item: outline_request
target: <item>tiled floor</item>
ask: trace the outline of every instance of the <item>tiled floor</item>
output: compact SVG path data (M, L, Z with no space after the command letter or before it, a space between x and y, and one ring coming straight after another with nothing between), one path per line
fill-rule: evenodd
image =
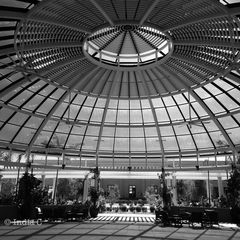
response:
M240 240L240 229L235 225L225 224L221 224L212 229L190 228L186 224L182 228L166 227L161 227L153 222L153 216L134 215L134 217L128 215L128 219L121 215L116 216L116 220L113 215L99 214L98 218L93 219L83 222L71 222L48 224L50 223L43 223L42 225L24 226L0 226L0 240L49 240L47 239L56 240L98 240L102 239L111 240L146 240L165 239L174 240L178 239L187 240ZM134 221L136 220L142 220L140 221Z

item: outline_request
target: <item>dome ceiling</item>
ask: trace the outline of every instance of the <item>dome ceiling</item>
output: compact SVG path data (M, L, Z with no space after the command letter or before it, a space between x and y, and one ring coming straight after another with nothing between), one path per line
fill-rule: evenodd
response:
M222 153L236 153L240 145L240 33L240 3L226 4L227 1L191 0L71 0L67 1L61 0L42 1L34 0L1 0L0 37L1 41L0 52L0 98L0 146L5 149L38 152L46 152L87 155L97 158L113 157L132 158L141 156L145 158L171 156Z

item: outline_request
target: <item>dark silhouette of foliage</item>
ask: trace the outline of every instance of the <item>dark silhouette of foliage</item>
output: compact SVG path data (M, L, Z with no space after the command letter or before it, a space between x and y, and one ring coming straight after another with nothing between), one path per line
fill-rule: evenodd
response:
M230 177L227 182L227 192L228 200L231 206L239 205L240 208L240 168L238 168L234 166L232 172L230 173Z
M19 186L17 198L17 202L21 208L21 216L24 218L30 218L34 217L35 212L35 208L38 204L42 204L42 201L44 193L43 193L41 188L40 187L41 181L38 179L32 174L25 172L19 182Z
M96 206L96 204L98 200L100 194L97 190L96 187L90 187L89 190L89 194L91 198L91 200L94 206Z
M64 179L58 179L57 193L57 198L63 201L68 200L78 200L83 193L83 181L80 179L68 179L62 178Z

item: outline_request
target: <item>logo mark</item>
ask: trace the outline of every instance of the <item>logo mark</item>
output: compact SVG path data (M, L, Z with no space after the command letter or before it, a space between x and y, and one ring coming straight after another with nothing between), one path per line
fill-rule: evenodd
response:
M9 219L5 219L4 221L4 225L10 226L11 224L11 220Z

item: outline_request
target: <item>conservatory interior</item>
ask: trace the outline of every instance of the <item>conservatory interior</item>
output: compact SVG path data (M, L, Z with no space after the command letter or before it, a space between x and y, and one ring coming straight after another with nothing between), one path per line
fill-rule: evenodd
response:
M128 214L144 216L150 214L154 223L176 225L200 223L202 227L220 222L240 224L240 14L240 1L236 0L79 0L0 0L0 13L0 215L1 225L8 218L12 224L13 219L40 219L47 222L62 221L87 221L91 219L106 219L108 215L112 217L123 214L126 220Z

